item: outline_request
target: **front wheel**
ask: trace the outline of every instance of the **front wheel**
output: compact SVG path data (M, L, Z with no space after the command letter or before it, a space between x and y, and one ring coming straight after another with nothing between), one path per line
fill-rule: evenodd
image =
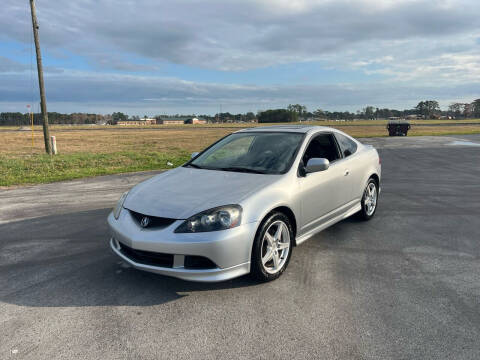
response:
M364 220L370 220L375 214L377 206L378 196L378 185L376 181L372 178L370 178L365 189L361 202L361 209L359 213L360 218Z
M251 270L252 276L261 281L270 281L279 277L286 268L291 257L293 241L293 233L291 224L287 216L277 211L267 218L262 224L256 235L252 249Z

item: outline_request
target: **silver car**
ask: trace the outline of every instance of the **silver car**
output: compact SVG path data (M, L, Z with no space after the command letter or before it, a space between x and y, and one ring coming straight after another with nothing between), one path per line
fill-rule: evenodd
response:
M365 145L336 129L316 126L292 126L252 127L238 131L221 139L200 153L194 153L191 160L182 166L160 174L137 185L122 195L108 219L111 232L110 247L121 259L138 269L194 281L222 281L250 273L259 280L266 281L279 277L287 267L294 248L327 227L354 214L366 220L371 219L375 214L380 187L381 169L379 154L372 146Z

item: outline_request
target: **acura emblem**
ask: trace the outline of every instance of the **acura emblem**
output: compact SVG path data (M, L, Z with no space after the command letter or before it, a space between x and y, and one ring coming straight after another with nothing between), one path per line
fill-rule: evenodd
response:
M143 217L140 223L141 227L146 228L150 223L151 219L149 217L145 216L146 217Z

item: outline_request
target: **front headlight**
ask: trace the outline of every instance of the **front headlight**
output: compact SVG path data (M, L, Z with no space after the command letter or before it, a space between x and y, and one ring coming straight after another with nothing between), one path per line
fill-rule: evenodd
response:
M128 194L128 191L122 194L115 207L113 210L113 214L116 220L118 220L119 217L123 206L123 204Z
M207 210L193 216L184 221L175 231L175 233L190 233L216 231L229 229L240 225L242 210L241 206L237 205L228 205Z

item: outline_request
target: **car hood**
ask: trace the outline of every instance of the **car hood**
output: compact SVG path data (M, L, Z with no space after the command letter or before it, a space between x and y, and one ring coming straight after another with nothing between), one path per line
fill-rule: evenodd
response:
M231 204L238 204L249 195L274 182L279 179L280 175L269 175L210 170L180 167L155 176L137 185L131 189L124 203L124 208L146 215L176 219L185 219L197 213L214 207Z

